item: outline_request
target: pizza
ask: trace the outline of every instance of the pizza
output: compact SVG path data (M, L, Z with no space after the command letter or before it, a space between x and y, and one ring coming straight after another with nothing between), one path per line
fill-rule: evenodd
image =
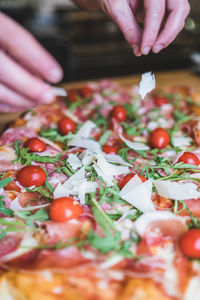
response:
M90 82L79 88L67 89L67 97L57 97L53 104L40 106L28 111L5 130L0 139L0 290L1 300L93 300L167 300L174 299L195 300L200 299L200 189L200 114L199 97L190 87L173 87L151 92L142 100L138 93L138 87L125 88L114 82L107 80L97 82Z

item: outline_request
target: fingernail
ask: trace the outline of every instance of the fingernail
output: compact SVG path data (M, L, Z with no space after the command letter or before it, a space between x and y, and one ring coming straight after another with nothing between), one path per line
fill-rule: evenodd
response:
M58 68L53 68L55 69L51 69L48 74L48 80L49 80L54 83L58 82L59 81L62 79L63 75L62 69Z
M150 51L150 47L148 46L147 46L143 48L142 51L143 55L148 55Z
M136 43L135 45L132 46L132 49L134 53L136 56L140 56L141 55L139 47Z
M163 45L159 44L157 46L156 44L153 48L153 52L156 53L160 52L163 48Z
M43 103L51 103L55 98L55 96L52 90L49 90L45 92L41 97L42 98L40 98Z

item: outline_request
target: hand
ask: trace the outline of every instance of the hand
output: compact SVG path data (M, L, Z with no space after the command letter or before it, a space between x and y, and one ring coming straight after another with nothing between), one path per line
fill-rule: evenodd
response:
M60 81L62 77L62 71L60 66L48 52L35 40L33 36L18 24L2 13L0 11L0 93L0 111L7 112L16 112L30 108L37 104L48 103L52 101L54 97L53 89L44 80L54 83Z
M132 48L136 56L147 55L151 50L155 53L157 53L170 44L175 39L179 32L183 29L187 15L189 14L190 8L188 0L98 0L107 15L108 15L114 20L121 30L125 38ZM139 22L144 22L144 28L142 31L138 23Z

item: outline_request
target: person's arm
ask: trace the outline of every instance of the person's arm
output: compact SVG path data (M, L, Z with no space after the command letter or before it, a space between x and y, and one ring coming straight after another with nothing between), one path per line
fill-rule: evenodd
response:
M40 45L32 35L21 26L4 14L0 12L0 90L0 111L9 112L14 112L26 109L38 104L51 102L54 98L54 94L52 88L44 81L55 83L61 80L62 76L62 69L52 56Z

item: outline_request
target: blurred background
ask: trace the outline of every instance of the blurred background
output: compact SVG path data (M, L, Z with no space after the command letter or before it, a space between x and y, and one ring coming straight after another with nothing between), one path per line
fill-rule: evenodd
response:
M74 6L72 2L68 0L0 0L0 10L13 18L33 33L36 38L56 57L63 67L65 76L63 81L67 82L113 76L121 76L144 72L150 70L154 71L188 68L192 68L196 71L199 71L200 67L191 60L191 56L195 57L195 61L200 64L200 59L198 55L198 50L200 53L200 0L195 0L191 1L192 11L186 22L185 28L175 41L166 49L159 54L151 54L147 56L136 58L115 24L101 12L89 12L81 10Z

